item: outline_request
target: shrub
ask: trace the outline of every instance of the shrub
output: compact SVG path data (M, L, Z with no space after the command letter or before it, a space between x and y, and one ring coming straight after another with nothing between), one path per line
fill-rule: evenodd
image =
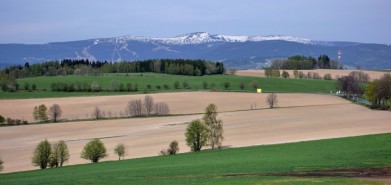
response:
M179 149L178 142L175 140L171 142L169 146L168 150L167 150L170 155L175 155L178 151L179 153Z
M190 85L187 80L185 80L182 85L183 85L183 88L186 89L190 89Z
M289 73L288 72L284 70L282 74L283 79L284 78L288 78L289 77Z
M179 89L180 86L179 81L175 81L174 86L175 89Z
M313 75L313 79L321 79L321 75L320 77L319 73L314 72Z
M100 84L99 86L98 82L94 81L95 82L92 82L90 86L90 90L93 92L99 92L101 89Z
M223 85L226 91L230 86L230 83L228 82L224 82Z
M299 75L300 80L301 79L306 78L306 75L302 72L300 70Z
M156 89L159 90L161 89L161 85L156 85Z
M208 87L208 83L205 81L203 81L202 86L203 84L203 89L207 89Z
M245 87L245 86L244 82L241 81L239 85L239 86L242 91Z
M250 86L255 89L256 89L260 86L258 84L255 80L251 82Z
M119 144L114 148L114 152L117 156L118 154L119 160L121 160L121 156L123 160L126 152L125 149L125 145L123 144Z
M324 75L323 78L325 80L332 80L332 78L331 74L328 73Z
M28 91L30 88L30 84L27 82L25 82L23 86L24 88L24 90Z
M170 143L168 148L167 149L163 149L160 151L160 155L175 155L179 150L178 142L175 140Z
M5 122L5 118L4 117L0 115L0 124L6 123Z
M100 140L101 139L94 139L85 145L81 154L81 158L88 160L89 160L93 163L95 163L99 162L99 160L107 156L106 149L104 145Z

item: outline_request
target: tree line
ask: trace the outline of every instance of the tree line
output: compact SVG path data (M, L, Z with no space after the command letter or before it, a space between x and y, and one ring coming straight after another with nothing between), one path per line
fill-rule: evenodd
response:
M327 80L331 80L333 79L331 74L329 73L323 75L325 76L320 76L319 73L315 72L309 72L305 73L296 69L294 69L293 74L293 78L300 79L314 79L318 80L320 79ZM280 69L266 68L265 67L264 72L266 77L276 77L289 78L290 76L288 72L284 70L281 73Z
M379 79L374 80L370 82L369 82L365 88L365 93L368 100L372 102L371 108L376 109L380 108L381 109L386 110L390 109L391 99L391 74L387 73L389 74L385 74Z
M391 74L388 73L383 75L380 79L376 79L371 81L369 75L361 71L353 71L347 76L345 76L338 79L338 85L340 90L345 97L349 98L354 99L358 97L363 97L370 101L372 109L381 109L386 110L390 109L391 91Z
M147 72L162 73L178 75L200 76L214 74L223 74L225 70L223 62L215 62L203 60L177 59L155 59L140 61L123 61L119 62L97 61L92 61L82 59L80 60L65 59L60 61L50 61L33 64L25 63L25 65L16 65L7 67L4 69L0 70L0 75L13 79L24 78L28 77L47 76L74 75L79 75L107 73L138 73Z
M342 68L337 61L330 60L330 58L326 55L321 55L316 59L310 56L308 57L299 55L296 55L289 57L286 59L279 59L273 60L271 65L270 66L271 69L278 69L295 70L293 69L300 70L321 69L342 69Z

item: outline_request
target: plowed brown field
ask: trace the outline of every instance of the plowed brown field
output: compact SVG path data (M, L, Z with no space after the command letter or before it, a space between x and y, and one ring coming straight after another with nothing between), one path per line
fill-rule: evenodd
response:
M373 111L361 106L352 104L338 97L326 95L304 94L278 94L279 103L277 109L267 109L265 101L267 94L238 93L190 92L188 93L177 93L153 94L155 101L164 101L168 103L173 114L201 113L208 103L215 103L221 112L219 116L224 122L224 146L236 147L300 141L370 134L391 132L391 124L389 124L391 113L382 111ZM38 143L46 138L50 141L65 140L68 145L71 155L69 162L64 165L87 163L90 162L79 157L83 147L91 138L101 138L108 150L110 156L103 160L117 160L112 149L119 143L124 143L128 149L128 154L125 158L132 158L158 155L160 150L167 147L170 141L177 140L180 146L180 152L188 152L189 148L185 144L184 134L187 123L194 119L201 118L202 114L169 117L139 118L92 121L86 121L6 127L0 127L0 156L4 162L4 172L10 172L35 169L30 162L34 148ZM92 111L94 106L99 106L103 110L115 112L122 111L127 101L134 98L141 98L145 95L130 95L128 96L114 96L70 98L15 100L0 100L1 106L0 111L3 115L15 117L21 116L30 120L33 106L43 103L47 105L58 103L63 107L64 118L71 119L75 117L83 118ZM256 102L258 110L250 110L251 103L254 107Z

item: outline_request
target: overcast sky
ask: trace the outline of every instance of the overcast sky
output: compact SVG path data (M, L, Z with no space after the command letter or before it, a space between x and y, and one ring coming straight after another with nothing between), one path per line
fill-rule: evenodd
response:
M193 32L208 32L212 34L241 35L286 35L317 40L336 41L349 41L373 43L391 44L391 0L109 0L0 0L0 43L43 43L59 41L68 41L95 38L100 38L129 35L137 36L170 37Z

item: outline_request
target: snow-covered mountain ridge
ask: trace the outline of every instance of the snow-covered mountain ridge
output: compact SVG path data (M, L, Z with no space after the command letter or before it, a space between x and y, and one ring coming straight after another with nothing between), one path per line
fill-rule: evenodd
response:
M95 39L95 45L101 42L118 43L125 43L129 41L154 42L163 44L176 45L181 45L200 44L216 42L255 42L270 41L274 40L283 41L294 42L303 44L320 45L334 45L334 42L319 41L302 38L297 38L297 37L277 35L265 36L246 36L242 35L238 36L228 35L212 35L206 32L196 32L172 37L163 38L155 37L133 36L124 36L106 39Z
M139 60L168 58L173 59L181 58L190 59L199 59L216 61L220 61L229 67L235 67L243 69L258 69L268 65L272 59L286 58L295 55L311 56L315 58L323 54L327 54L331 59L336 60L338 51L342 51L342 63L349 66L359 66L363 68L376 69L390 68L391 58L391 46L382 44L371 44L351 42L339 42L319 41L288 36L282 36L278 35L270 36L237 36L218 34L215 35L203 32L197 32L173 37L162 38L139 36L126 36L80 40L65 42L53 42L45 44L0 44L0 67L15 64L19 64L23 65L26 62L32 63L66 59L87 59L91 61L97 60L114 62L119 61L134 61Z

